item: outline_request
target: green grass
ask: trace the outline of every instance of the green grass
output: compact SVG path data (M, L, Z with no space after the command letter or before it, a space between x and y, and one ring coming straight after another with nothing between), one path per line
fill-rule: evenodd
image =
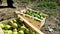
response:
M56 13L57 12L52 9L46 9L43 13L50 15L55 15Z
M54 2L42 2L38 4L38 7L54 7L58 6L58 3Z

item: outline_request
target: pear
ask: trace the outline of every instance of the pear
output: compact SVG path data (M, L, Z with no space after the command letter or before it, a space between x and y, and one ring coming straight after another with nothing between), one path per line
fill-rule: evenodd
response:
M30 28L29 33L29 34L33 34L33 32Z
M10 22L11 23L13 23L12 19Z
M31 30L30 29L29 34L36 34L36 32Z
M36 32L32 32L32 34L36 34Z
M11 34L18 34L18 32L14 32Z
M22 24L23 20L24 19L19 18L21 19L19 19Z
M16 23L17 22L14 18L13 22Z
M8 24L11 25L14 23L12 20L11 21L10 20Z
M13 23L12 26L13 28L17 28L19 26L15 23Z
M23 26L22 26L21 25L20 30L24 30L23 31L27 28Z
M12 27L9 25L5 25L4 29L10 29Z
M5 29L4 34L12 34L12 31L10 30L6 30Z
M26 28L25 33L29 34L29 29Z
M24 34L24 32L25 31L21 30L17 33L20 34Z
M11 34L18 34L17 29L13 29L13 33Z
M17 32L17 29L13 29L13 32Z
M4 25L2 24L0 24L0 28L4 28Z

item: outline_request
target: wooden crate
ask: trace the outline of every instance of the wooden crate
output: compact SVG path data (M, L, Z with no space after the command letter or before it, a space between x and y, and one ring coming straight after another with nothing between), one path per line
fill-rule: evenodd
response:
M40 12L29 8L26 8L26 9L20 11L20 13L22 13L25 14L26 16L28 16L33 19L33 18L41 22L37 24L40 24L40 29L43 26L48 15L45 14L43 14L44 16L43 20L40 19L36 17L33 17L27 14L25 14L27 12L27 10L30 10L34 12ZM38 27L38 26L37 27ZM39 28L38 28L39 29Z
M32 29L36 31L36 32L40 34L45 34L40 31L40 30L43 25L44 25L45 21L46 18L43 18L43 20L38 19L36 20L32 19L36 17L30 18L32 17L28 15L20 12L18 11L15 12L15 13L17 17L16 18L18 17L19 18L23 19L25 22L26 26L27 26ZM28 18L28 16L29 16L29 17Z
M44 33L40 31L40 30L35 27L30 23L24 19L22 18L23 19L25 23L22 24L27 25L25 26L37 32L37 34L44 34ZM2 21L0 23L7 24L8 22L12 20L13 20L18 18L13 18L8 20ZM20 15L19 17L21 17Z
M29 15L25 14L25 13L27 9L26 9L19 11L15 11L15 14L18 15L22 16L22 17L28 21L37 28L40 29L41 29L45 22L46 18L46 17L42 19L44 20L39 19L35 17L33 17ZM45 16L47 16L46 14ZM31 8L31 10L32 10L32 9ZM34 10L33 9L33 11L34 11ZM36 12L36 11L35 10L35 12ZM28 16L29 16L29 17L28 18ZM34 20L35 19L37 20Z

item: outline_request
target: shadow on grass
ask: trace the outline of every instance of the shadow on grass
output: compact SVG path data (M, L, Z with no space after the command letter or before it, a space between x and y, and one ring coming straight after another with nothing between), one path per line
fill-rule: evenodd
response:
M11 6L0 6L0 10L2 8L17 8L13 6L9 7Z

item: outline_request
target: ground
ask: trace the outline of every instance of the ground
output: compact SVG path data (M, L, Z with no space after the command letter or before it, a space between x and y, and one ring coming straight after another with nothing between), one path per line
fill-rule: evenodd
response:
M47 14L48 16L46 20L46 21L45 25L41 28L41 32L42 31L46 34L60 34L60 28L59 30L60 24L60 9L59 11L60 7L59 6L55 8L57 9L55 9L42 8L36 7L36 4L27 3L19 1L16 1L14 4L14 6L17 8L0 8L0 21L6 20L7 19L14 18L14 11L19 11L26 8L35 8L35 10L37 10L41 12L44 12L46 10L50 11L54 14ZM55 31L51 32L50 32L46 29L49 29L46 27L50 27ZM7 5L5 4L7 3L3 3L3 6Z

